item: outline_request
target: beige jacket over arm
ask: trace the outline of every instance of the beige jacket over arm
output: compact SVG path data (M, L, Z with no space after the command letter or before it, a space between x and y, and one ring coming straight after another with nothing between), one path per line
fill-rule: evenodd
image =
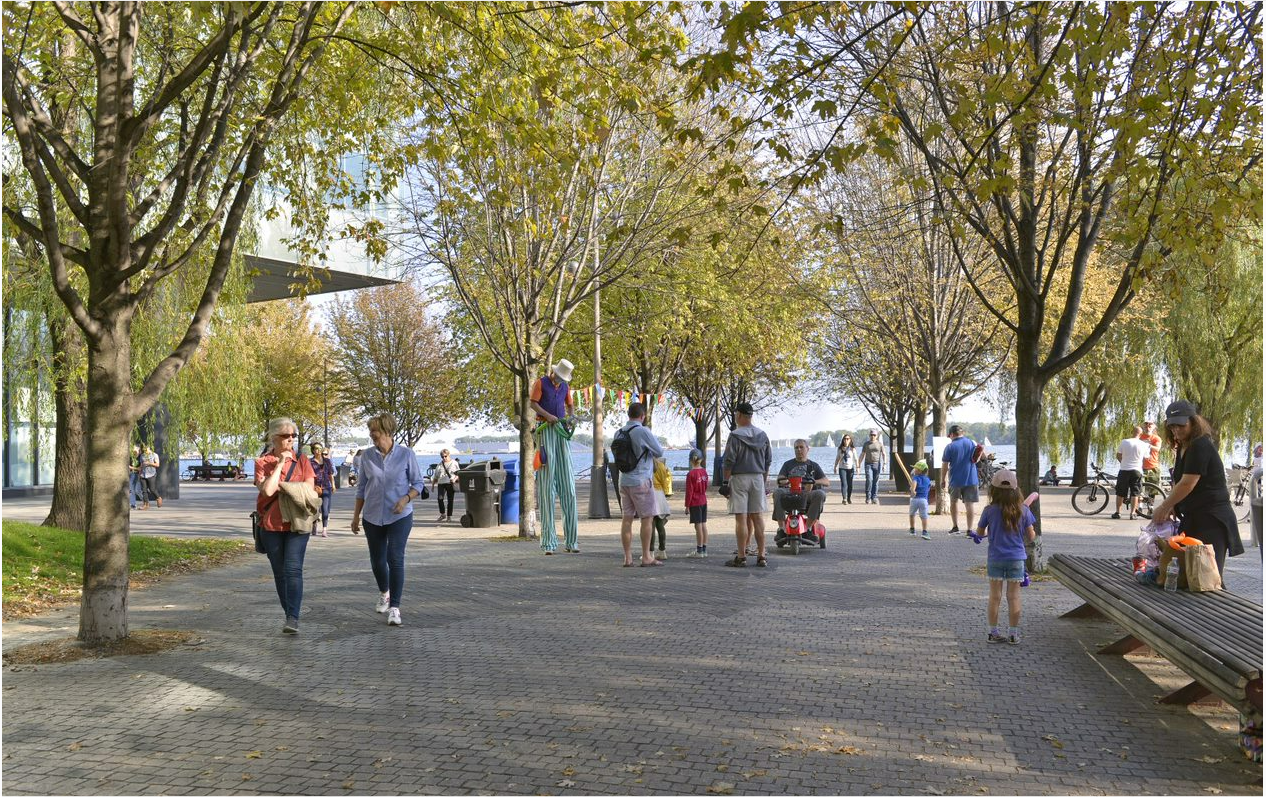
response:
M279 508L283 521L289 523L291 531L298 533L309 533L320 518L321 499L314 487L306 482L289 482L281 481L278 486L280 495Z

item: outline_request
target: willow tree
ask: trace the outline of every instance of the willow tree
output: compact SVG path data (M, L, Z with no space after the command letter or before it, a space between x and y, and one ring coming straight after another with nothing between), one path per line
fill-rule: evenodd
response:
M1199 407L1202 415L1209 419L1224 450L1237 440L1260 441L1262 432L1262 405L1263 383L1262 256L1260 227L1229 237L1191 261L1188 268L1175 269L1169 283L1177 298L1163 314L1164 360L1172 380L1176 397L1188 399Z
M366 88L345 77L323 85L322 102L306 89L331 40L353 15L353 5L312 3L154 4L115 2L86 7L58 2L4 6L3 97L6 137L18 153L33 200L22 204L6 193L3 210L9 223L38 243L47 261L52 288L85 338L86 354L87 527L79 638L100 642L127 636L128 553L127 460L130 428L153 406L202 341L218 301L255 188L265 176L292 196L304 195L312 173L298 167L302 156L335 157L347 142L329 135L336 120L341 131L358 127L355 118L329 119L330 94L354 95ZM138 311L168 278L184 276L206 246L212 253L199 299L178 341L134 387L131 332ZM54 121L70 105L85 109L82 135L69 139ZM288 133L287 163L269 162L270 146ZM62 45L68 38L77 42L71 54Z

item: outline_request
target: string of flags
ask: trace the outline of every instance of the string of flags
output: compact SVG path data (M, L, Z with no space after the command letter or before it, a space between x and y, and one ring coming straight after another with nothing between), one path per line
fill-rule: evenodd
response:
M704 409L693 407L684 399L663 393L653 393L610 388L594 384L587 387L569 388L573 405L577 408L592 408L599 395L605 406L626 409L630 403L639 402L646 406L648 411L666 411L680 417L692 420L701 420L704 416Z

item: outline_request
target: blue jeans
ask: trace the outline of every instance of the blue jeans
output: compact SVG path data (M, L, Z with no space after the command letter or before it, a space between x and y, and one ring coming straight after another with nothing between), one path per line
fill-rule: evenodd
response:
M309 537L307 533L279 532L263 531L262 538L273 572L277 593L287 618L299 618L303 594L303 564Z
M321 508L320 512L321 520L321 527L328 527L329 516L331 508L332 498L332 493L330 489L326 488L321 496Z
M877 492L880 470L880 464L865 463L866 487L866 494L867 500L873 501L877 501Z
M853 491L853 482L855 471L854 469L847 469L839 468L841 494L843 499L847 500L851 500L851 496Z
M403 590L405 573L404 566L405 547L413 524L413 514L411 513L386 526L381 526L366 522L363 523L366 540L369 548L372 571L380 592L390 592L390 608L399 608Z
M135 472L130 472L129 477L129 499L131 507L135 508L138 499L141 495L140 475Z

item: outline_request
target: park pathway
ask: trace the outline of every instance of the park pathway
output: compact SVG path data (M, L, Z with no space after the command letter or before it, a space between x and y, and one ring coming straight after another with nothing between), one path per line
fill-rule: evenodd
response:
M909 538L901 496L884 496L882 506L841 506L835 495L828 504L829 550L772 556L769 569L722 567L733 546L732 523L715 497L709 559L686 560L694 539L680 514L670 521L670 559L663 569L621 568L616 521L581 521L581 555L542 556L533 543L494 541L497 530L440 529L427 502L410 542L403 628L389 628L373 610L375 594L362 539L343 532L310 544L301 635L281 636L281 617L265 558L252 555L221 569L180 577L131 594L132 628L195 629L201 642L162 654L5 668L3 676L3 785L5 794L795 793L800 794L1261 794L1262 770L1237 756L1234 726L1154 702L1174 670L1159 660L1105 659L1092 650L1118 634L1109 623L1056 619L1079 601L1056 582L1037 582L1025 591L1024 640L1018 647L984 643L985 581L968 569L984 562L985 547L945 535L948 521L934 518L932 542ZM185 498L135 518L138 533L241 534L251 489L237 485L185 486ZM1130 556L1135 524L1074 516L1064 489L1047 493L1047 551ZM4 624L3 648L75 633L75 610ZM1261 600L1261 562L1252 548L1229 564L1228 585ZM6 518L39 514L38 501L5 502ZM337 528L345 529L349 500L338 509Z

